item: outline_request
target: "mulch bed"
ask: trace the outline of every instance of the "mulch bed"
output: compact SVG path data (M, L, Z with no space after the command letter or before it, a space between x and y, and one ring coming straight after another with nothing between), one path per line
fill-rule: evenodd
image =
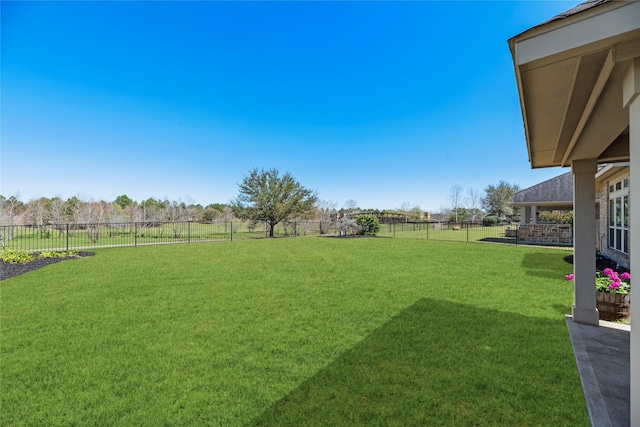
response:
M25 263L7 263L3 261L0 261L0 280L5 280L55 263L71 259L75 259L85 257L92 256L93 252L80 252L76 255L62 258L41 258Z
M630 270L618 264L617 262L605 257L601 255L596 255L596 270L602 271L607 268L610 268L615 271L619 273L630 272ZM563 258L565 262L570 263L568 264L573 264L573 255L568 255Z

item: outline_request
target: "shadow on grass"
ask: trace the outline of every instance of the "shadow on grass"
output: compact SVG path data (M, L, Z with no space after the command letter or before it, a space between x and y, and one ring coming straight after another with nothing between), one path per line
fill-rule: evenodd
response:
M564 280L564 274L559 273L558 266L567 266L566 262L563 259L565 255L554 251L540 251L542 252L526 253L523 257L522 262L522 266L525 270L525 274L539 277L552 279L560 281ZM566 271L570 272L572 268L568 267Z
M253 421L252 425L402 425L589 425L564 317L553 320L533 318L431 299L420 299L274 404Z
M484 237L486 238L479 239L479 241L484 242L498 243L507 244L516 244L516 240L515 238L503 237Z

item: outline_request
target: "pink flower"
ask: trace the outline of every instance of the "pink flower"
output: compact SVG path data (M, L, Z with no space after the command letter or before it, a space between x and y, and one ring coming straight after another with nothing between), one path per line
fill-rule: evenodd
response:
M631 279L631 275L627 272L623 272L620 277L624 280L628 280Z
M613 282L608 286L609 288L609 289L613 290L619 288L620 284L620 282Z
M614 273L613 269L607 268L603 270L603 273L608 276Z
M570 281L574 280L574 274L569 274L565 276L566 280Z

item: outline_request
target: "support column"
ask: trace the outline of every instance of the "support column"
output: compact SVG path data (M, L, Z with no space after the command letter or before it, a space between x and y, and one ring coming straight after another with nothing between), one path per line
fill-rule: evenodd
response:
M596 308L595 272L596 268L595 256L596 252L595 243L596 239L595 220L595 174L597 170L597 159L586 159L574 161L571 166L574 180L574 301L572 309L573 320L577 322L598 325L599 321L599 314Z
M636 403L640 401L640 58L635 58L629 70L625 75L623 81L623 106L629 110L629 138L630 160L630 222L629 226L630 240L630 264L632 276L631 283L632 295L637 296L631 306L630 362L630 391L631 413L630 426L640 426L640 406ZM637 249L639 256L634 256Z
M531 209L530 206L524 206L520 209L522 209L521 218L521 225L524 225L529 223L529 218Z
M536 206L531 206L531 223L533 224L537 224L537 215L538 207Z

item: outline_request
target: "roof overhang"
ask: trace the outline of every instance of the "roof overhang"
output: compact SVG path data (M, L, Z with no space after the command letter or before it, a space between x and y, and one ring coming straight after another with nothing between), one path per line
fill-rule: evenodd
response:
M630 165L630 162L622 162L620 163L614 163L608 164L599 169L595 176L596 182L603 182L616 175L628 169Z
M597 159L600 164L629 160L629 113L623 106L622 80L634 57L640 57L640 0L599 2L574 14L539 25L509 40L517 82L530 163L533 168L570 166L574 160Z

